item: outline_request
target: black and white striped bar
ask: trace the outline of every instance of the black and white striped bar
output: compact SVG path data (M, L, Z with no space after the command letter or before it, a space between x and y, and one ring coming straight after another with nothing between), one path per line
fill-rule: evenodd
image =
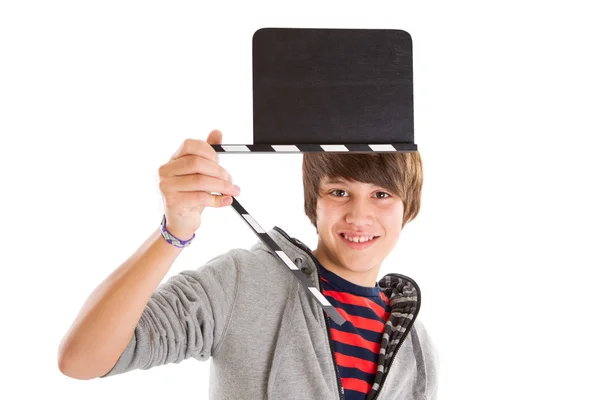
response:
M235 210L249 226L253 229L256 234L263 242L267 246L273 250L281 260L301 282L310 295L317 300L320 305L336 324L341 325L346 321L337 310L314 285L294 263L282 250L277 244L260 226L254 219L241 205L233 196L232 206Z
M284 145L253 144L241 145L229 144L211 145L217 153L303 153L326 152L413 152L417 151L417 145L412 143L391 143L387 144L306 144Z

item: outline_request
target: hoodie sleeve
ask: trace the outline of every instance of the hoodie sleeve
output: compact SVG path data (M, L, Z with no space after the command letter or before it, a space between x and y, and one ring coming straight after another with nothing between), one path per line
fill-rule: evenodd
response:
M206 361L216 352L225 334L236 298L240 279L238 266L234 257L236 249L214 258L196 270L183 271L159 285L148 301L129 343L112 369L100 378L120 374L137 369L149 369L153 367L170 363L177 363L192 357L201 361Z

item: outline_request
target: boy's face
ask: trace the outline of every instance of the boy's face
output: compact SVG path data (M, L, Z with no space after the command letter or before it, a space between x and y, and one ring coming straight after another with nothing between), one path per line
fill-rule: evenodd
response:
M317 226L319 237L318 247L313 253L326 268L354 283L364 286L374 286L382 262L396 245L401 231L404 209L401 199L390 190L371 184L336 179L322 178L316 209ZM362 243L350 243L342 234L347 233L350 237L363 236L379 236L372 240Z

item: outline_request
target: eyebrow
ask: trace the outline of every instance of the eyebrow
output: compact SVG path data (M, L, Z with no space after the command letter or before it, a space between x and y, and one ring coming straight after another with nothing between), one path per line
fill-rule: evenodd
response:
M347 180L340 178L335 178L333 179L327 179L322 182L323 185L340 184L347 184L351 183ZM390 190L378 185L372 183L368 184L373 187L381 188L385 190Z
M334 178L336 179L328 179L323 181L324 184L343 184L348 183L348 181L338 178Z

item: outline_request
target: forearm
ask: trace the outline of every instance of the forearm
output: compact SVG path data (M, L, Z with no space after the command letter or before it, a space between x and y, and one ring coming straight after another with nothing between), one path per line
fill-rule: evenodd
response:
M112 368L131 339L137 324L150 298L182 250L169 244L161 236L159 228L151 235L133 255L107 277L89 296L60 344L58 359L60 369L64 374L77 379L91 379L105 374Z

